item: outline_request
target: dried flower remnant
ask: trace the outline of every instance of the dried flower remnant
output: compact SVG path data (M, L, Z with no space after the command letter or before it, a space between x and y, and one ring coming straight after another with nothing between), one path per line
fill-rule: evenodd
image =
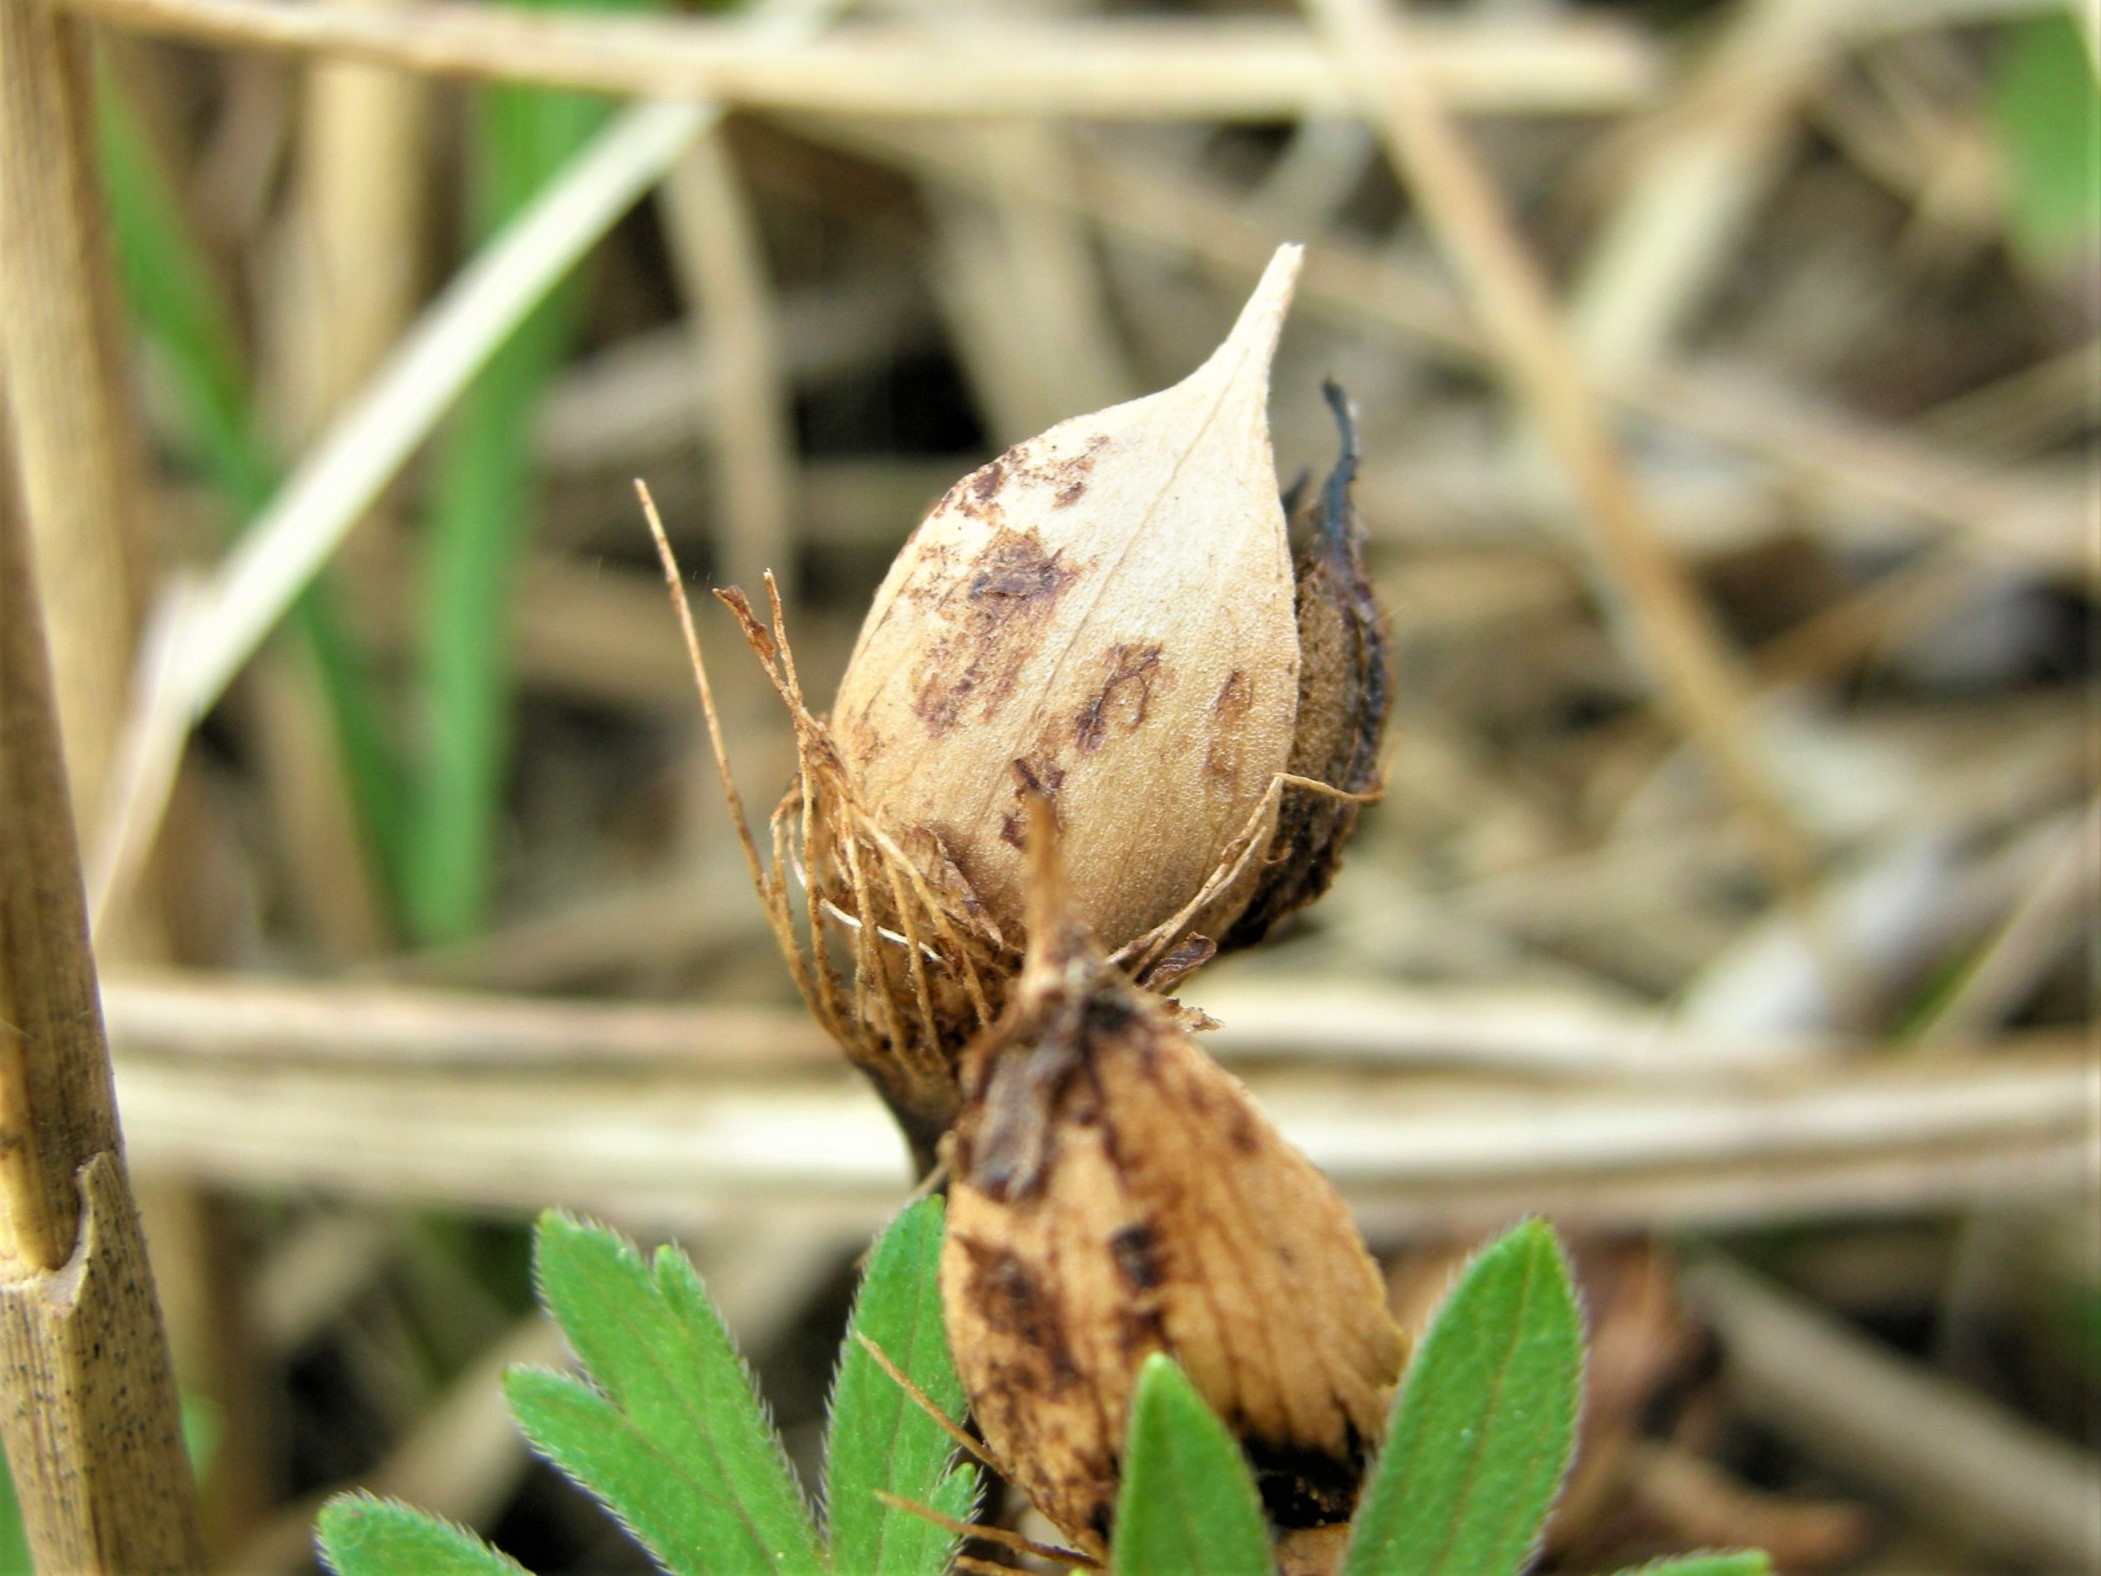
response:
M1305 543L1296 563L1296 618L1301 664L1290 777L1332 786L1334 795L1303 791L1282 796L1276 830L1244 904L1239 905L1219 942L1223 951L1258 943L1280 921L1320 896L1332 881L1364 800L1374 795L1379 779L1379 757L1391 704L1388 645L1383 615L1374 596L1363 560L1364 533L1352 493L1360 457L1353 409L1343 391L1331 381L1322 390L1339 426L1340 451L1335 467L1303 517Z
M1299 248L1280 248L1222 347L1181 385L1060 425L963 478L915 531L875 597L828 720L808 711L778 612L763 621L738 591L721 592L789 709L798 738L797 776L772 818L769 858L747 843L755 882L805 1001L887 1099L924 1170L957 1110L959 1049L997 1018L1020 962L1025 804L1039 796L1052 804L1072 868L1073 913L1135 979L1163 991L1227 945L1247 945L1325 888L1360 801L1372 796L1386 697L1383 636L1363 573L1349 490L1356 448L1343 404L1344 456L1307 522L1311 542L1294 567L1266 423L1269 364L1299 266Z
M1034 879L1028 958L1006 1013L966 1051L964 1109L951 1140L952 1183L941 1279L949 1341L978 1426L1002 1469L1079 1549L1098 1556L1107 1546L1130 1398L1144 1358L1167 1350L1246 1447L1273 1521L1284 1531L1346 1521L1382 1427L1404 1353L1377 1270L1333 1185L1276 1133L1243 1087L1199 1050L1170 1003L1133 985L1078 926L1054 873Z

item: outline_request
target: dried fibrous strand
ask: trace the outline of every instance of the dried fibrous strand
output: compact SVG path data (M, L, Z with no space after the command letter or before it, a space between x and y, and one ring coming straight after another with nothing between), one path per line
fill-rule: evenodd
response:
M719 592L787 709L796 732L797 766L790 788L769 819L769 846L763 854L753 840L730 769L712 689L674 556L646 488L638 488L678 612L731 817L771 930L809 1011L870 1079L896 1118L923 1176L934 1167L936 1146L955 1118L958 1098L955 1049L996 1018L1019 960L945 864L937 845L909 851L869 818L841 768L827 726L806 708L773 583L768 581L770 621L762 621L737 589ZM835 889L849 908L825 894Z
M1031 917L1029 958L1006 1014L966 1055L964 1109L951 1143L952 1187L941 1287L951 1346L987 1446L1042 1513L1085 1550L1105 1549L1130 1398L1139 1366L1152 1351L1170 1352L1246 1447L1272 1517L1281 1529L1331 1524L1348 1516L1401 1366L1402 1346L1375 1267L1334 1187L1278 1135L1241 1085L1202 1054L1167 1002L1134 986L1070 919L1048 911Z

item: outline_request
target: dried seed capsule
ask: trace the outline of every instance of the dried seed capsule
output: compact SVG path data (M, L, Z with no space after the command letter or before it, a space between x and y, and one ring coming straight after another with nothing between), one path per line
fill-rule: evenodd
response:
M949 1340L977 1422L996 1460L1044 1514L1083 1549L1099 1554L1107 1541L1130 1397L1140 1363L1154 1350L1170 1351L1247 1449L1273 1520L1286 1530L1346 1520L1400 1370L1403 1341L1386 1308L1382 1282L1335 1188L1273 1129L1242 1086L1197 1049L1170 1003L1133 985L1063 912L1053 886L1031 919L1029 957L1007 1013L966 1052L964 1109L951 1138L952 1186L940 1281Z
M958 1108L957 1059L964 1042L997 1018L1019 961L1024 804L1040 796L1053 805L1072 870L1072 913L1141 984L1163 992L1226 944L1246 946L1325 888L1374 772L1386 701L1383 636L1362 567L1349 490L1356 450L1343 405L1344 455L1311 518L1311 544L1294 570L1265 421L1269 364L1299 266L1299 248L1280 248L1223 346L1185 381L1159 394L1061 424L960 481L913 534L878 592L827 720L807 709L776 603L769 624L735 591L723 593L795 720L797 777L772 818L770 860L748 844L754 879L803 997L896 1113L923 1172Z
M917 529L880 587L839 690L830 723L845 768L867 808L884 826L927 829L952 859L997 926L1012 932L1022 909L1022 800L1038 792L1054 802L1069 853L1075 914L1113 950L1177 913L1213 875L1290 760L1300 687L1292 569L1267 426L1268 367L1299 265L1299 248L1281 248L1224 345L1178 386L1053 428L961 480Z

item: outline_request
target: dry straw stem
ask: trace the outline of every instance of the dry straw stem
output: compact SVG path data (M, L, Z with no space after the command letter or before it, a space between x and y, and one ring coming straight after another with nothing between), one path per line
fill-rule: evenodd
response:
M284 1018L286 1038L271 1039L269 1003L214 1015L211 984L160 1020L126 988L110 992L128 1129L141 1164L193 1169L214 1181L329 1189L377 1199L443 1199L527 1212L545 1203L549 1177L561 1177L567 1203L688 1218L710 1200L829 1200L873 1224L895 1199L900 1137L812 1028L780 1013L741 1021L704 1008L656 1009L562 1025L514 1058L506 1044L530 1031L532 1005L412 999L425 1021L375 1009L378 1043L360 1044L330 990ZM1297 1058L1240 1064L1282 1130L1360 1206L1392 1225L1495 1224L1495 1212L1550 1207L1585 1221L1642 1225L1817 1218L1848 1212L1914 1212L1989 1199L2074 1193L2088 1177L2086 1104L2091 1072L2077 1034L2012 1038L1915 1065L1841 1056L1674 1083L1638 1068L1621 1077L1427 1076L1422 1067L1312 1067ZM778 1044L803 1074L786 1084L762 1063ZM1244 1048L1278 1058L1290 1042L1277 1035ZM600 1040L627 1053L594 1057Z
M791 530L796 491L792 410L775 310L759 234L733 160L718 129L698 138L671 170L661 193L672 260L689 319L694 357L714 381L718 393L706 408L718 497L714 512L722 538L719 559L725 583L754 585L770 569L792 602L798 582L796 548Z
M1784 891L1801 891L1814 880L1814 855L1775 789L1746 720L1748 688L1684 570L1662 544L1594 401L1558 321L1548 288L1488 181L1424 80L1398 50L1399 26L1376 0L1307 0L1360 101L1377 122L1397 171L1417 199L1481 317L1505 370L1562 465L1595 531L1602 554L1680 722L1710 757L1732 794L1754 819L1769 869ZM1383 72L1370 63L1392 52L1397 64Z
M1697 1265L1679 1283L1688 1304L1714 1327L1726 1356L1728 1379L1746 1410L1776 1425L1838 1472L1870 1483L1936 1524L1958 1530L1980 1549L2052 1570L2091 1571L2101 1563L2101 1461L2012 1415L1988 1398L1890 1353L1825 1312L1718 1259Z
M102 984L103 1015L121 1056L203 1064L479 1071L498 1078L541 1072L601 1070L610 1076L652 1072L706 1081L746 1075L831 1073L838 1061L828 1039L800 1012L769 1008L571 1001L381 984L307 983L223 973L162 972L113 975ZM1191 1004L1227 1020L1202 1043L1226 1065L1271 1064L1300 1071L1451 1072L1512 1078L1726 1087L1748 1075L1868 1061L1879 1049L1871 1039L1686 1027L1664 1013L1608 1006L1568 991L1378 986L1287 976L1229 982L1188 992ZM1945 1052L1960 1061L1986 1055L1997 1041L1950 1039Z
M1726 32L1668 107L1652 112L1639 123L1633 174L1601 227L1572 294L1568 324L1593 376L1634 373L1660 359L1706 289L1715 282L1781 166L1781 155L1796 126L1797 101L1814 86L1857 7L1834 0L1752 0L1731 12Z
M491 77L639 95L704 97L745 108L928 119L1068 116L1089 119L1290 120L1304 113L1347 111L1353 101L1340 76L1305 30L1281 23L1162 21L1059 23L976 18L967 28L861 24L835 38L793 48L754 38L736 22L604 16L520 19L464 4L424 4L389 12L335 0L289 8L269 0L73 0L80 8L124 27L224 45L324 52L433 73ZM1562 113L1617 109L1646 100L1659 82L1663 64L1656 46L1634 28L1601 22L1455 22L1425 26L1414 45L1421 69L1456 105L1478 111Z
M30 1545L39 1569L126 1575L199 1569L201 1558L167 1352L135 1207L125 1175L95 990L71 815L6 406L0 401L0 1366L6 1399L0 1423Z
M426 197L430 87L414 75L360 64L321 61L307 74L298 147L300 186L300 321L292 325L295 353L284 358L283 375L293 394L295 430L308 434L362 387L415 315L429 204ZM404 0L354 0L369 8L405 8Z
M41 584L53 673L79 825L90 826L103 805L130 676L131 640L142 607L144 539L138 491L140 447L132 413L95 170L90 76L84 24L39 0L20 0L0 8L0 303L0 381L11 390L20 476Z

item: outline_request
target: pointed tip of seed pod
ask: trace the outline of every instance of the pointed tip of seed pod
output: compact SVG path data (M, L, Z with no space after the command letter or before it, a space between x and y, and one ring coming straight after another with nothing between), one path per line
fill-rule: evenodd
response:
M1274 354L1283 323L1291 305L1304 256L1303 245L1287 243L1278 247L1226 339L1192 377L1192 381L1211 375L1231 379L1244 368L1255 367L1265 372ZM1248 381L1267 397L1267 375Z

